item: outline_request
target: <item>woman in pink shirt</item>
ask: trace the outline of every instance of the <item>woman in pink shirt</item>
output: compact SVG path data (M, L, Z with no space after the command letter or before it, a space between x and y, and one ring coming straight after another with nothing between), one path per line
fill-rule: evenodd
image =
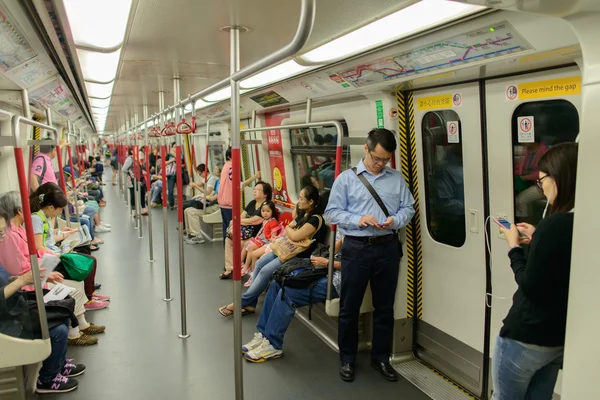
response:
M19 276L31 270L27 238L25 230L22 226L24 219L19 192L11 191L0 196L0 220L4 220L5 226L0 231L0 263L11 276ZM84 293L83 282L63 280L63 276L59 272L54 272L49 275L49 281L60 282L77 290L70 295L75 299L75 314L79 323L79 327L69 327L68 344L79 346L86 346L98 343L98 338L89 335L104 332L105 328L88 322L85 317L85 309L84 305L88 300ZM37 254L39 263L44 251L38 250Z

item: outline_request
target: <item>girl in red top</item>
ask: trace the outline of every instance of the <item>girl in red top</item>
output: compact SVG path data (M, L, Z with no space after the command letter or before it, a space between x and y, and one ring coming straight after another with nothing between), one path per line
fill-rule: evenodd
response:
M245 275L252 271L256 262L264 253L264 246L272 241L282 233L282 227L278 221L279 213L275 205L272 201L265 201L261 207L261 215L264 220L261 228L255 237L251 238L247 245L242 252L242 260L245 260L244 265L242 267L242 275Z

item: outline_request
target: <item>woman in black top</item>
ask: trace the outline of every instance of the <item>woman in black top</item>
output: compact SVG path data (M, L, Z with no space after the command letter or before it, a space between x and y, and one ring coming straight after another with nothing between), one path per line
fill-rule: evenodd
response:
M508 254L518 287L513 297L513 304L505 320L496 343L493 359L494 400L551 399L559 370L562 364L565 334L573 227L573 215L577 161L577 145L573 143L563 143L552 148L539 160L539 177L536 183L547 198L550 205L548 216L540 222L537 228L525 223L514 225L509 229L501 228L510 248ZM519 245L519 231L528 237L521 242L531 243L528 255Z
M323 242L325 232L319 193L315 187L311 186L307 186L301 190L298 204L299 214L285 229L284 236L288 239L295 242L307 239L314 239L310 247L306 250L296 255L296 257L303 258L309 258L313 249L316 245L315 241ZM267 287L273 274L283 263L273 252L269 252L259 259L255 266L255 269L252 275L252 282L248 290L243 294L241 303L242 313L247 314L254 313L259 296ZM219 311L223 316L229 316L233 315L233 303L220 308Z

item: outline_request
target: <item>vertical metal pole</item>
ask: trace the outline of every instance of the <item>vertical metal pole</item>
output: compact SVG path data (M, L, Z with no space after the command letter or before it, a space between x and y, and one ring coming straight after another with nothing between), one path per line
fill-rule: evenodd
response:
M168 302L172 301L170 286L170 262L168 238L168 222L167 199L167 189L166 166L166 149L165 142L169 139L162 137L161 153L162 171L161 175L162 181L162 196L163 218L163 231L164 247L165 269L165 296L164 301ZM159 91L159 114L164 110L164 91ZM160 117L161 125L164 126L166 122L165 115L161 114Z
M80 216L77 205L78 194L78 190L76 185L74 165L73 163L71 145L67 146L68 150L69 165L71 173L71 179L73 191L74 206L74 210L76 217L77 223L81 226ZM73 129L73 125L68 121L69 133Z
M255 154L257 171L260 171L261 169L260 165L259 148L260 145L255 145ZM256 110L252 110L251 117L251 128L256 128ZM254 132L253 135L255 139L261 134L258 132Z
M30 118L31 114L27 89L22 89L21 91L22 109L22 113L25 118ZM34 147L27 147L29 151L28 160L28 164L26 180L28 187L31 187L30 176L31 178L31 169L33 161L33 155ZM28 126L27 129L31 129Z
M62 149L57 144L57 157L59 176L59 180L60 186L65 195L67 194L65 179L64 175L63 166ZM46 112L47 125L52 126L52 121L51 110L47 107ZM71 227L69 207L64 207L67 226ZM59 137L58 130L56 136L57 142L60 143L61 141Z
M187 330L186 292L185 277L184 243L183 240L183 200L182 163L182 145L183 139L181 135L176 134L176 161L177 171L176 175L177 189L178 194L177 199L178 229L179 253L180 282L181 324L181 333L178 338L185 339L190 336ZM174 104L176 105L180 100L180 83L179 78L174 78ZM175 105L173 113L176 124L180 117L179 113L180 108ZM183 107L180 111L184 112Z
M137 112L134 116L134 136L136 145L135 148L135 158L137 159L135 172L136 172L135 188L138 189L135 191L136 203L136 224L138 231L138 239L143 239L143 224L141 212L142 209L141 204L141 179L143 175L142 173L141 164L139 156L140 152L139 147L140 140L138 136L138 116Z
M17 138L14 132L12 132L15 137L15 142L14 153L22 205L24 220L26 231L29 254L33 276L36 300L40 324L42 339L49 339L49 333L48 324L46 316L46 310L44 306L43 295L34 236L29 201L29 188L25 174L25 168L23 162L23 154L22 149L18 147Z
M122 138L120 138L118 134L115 134L115 144L117 151L117 169L118 187L121 192L123 191L123 187L122 170L121 166L122 164Z
M231 127L232 159L232 190L233 194L232 209L233 251L233 275L234 297L233 301L234 317L234 348L235 390L236 400L243 400L243 379L242 360L239 353L242 345L241 302L241 271L239 267L241 263L241 229L240 212L241 208L240 169L240 124L239 105L240 101L239 82L231 79L230 84L232 93L231 98ZM230 71L232 75L239 70L239 29L235 27L230 30Z
M210 120L207 120L206 131L206 147L205 162L204 181L204 189L203 193L204 201L204 206L202 210L202 215L206 214L207 194L207 182L208 178L209 158L209 151L210 129ZM225 232L222 233L225 235ZM222 238L225 240L225 237Z
M311 98L307 98L306 107L306 123L310 123L312 118L312 100Z
M125 160L126 160L129 154L130 142L129 121L130 120L126 119L126 125L125 123L126 128L125 141ZM128 201L129 195L129 190L128 183L127 185L128 180L126 176L124 176L124 185L125 193L124 191L125 203L129 213L130 213L129 200ZM124 174L127 172L123 170Z
M148 216L148 226L149 248L149 262L152 263L154 262L153 236L152 213L152 208L149 203L151 202L150 193L151 185L147 185L147 192L148 198L146 199ZM148 130L147 123L144 123L143 131L144 135L145 150L146 170L147 176L148 178L147 183L151 183L151 175L149 157L151 152L149 148ZM148 105L144 103L143 108L143 118L146 122L148 118Z

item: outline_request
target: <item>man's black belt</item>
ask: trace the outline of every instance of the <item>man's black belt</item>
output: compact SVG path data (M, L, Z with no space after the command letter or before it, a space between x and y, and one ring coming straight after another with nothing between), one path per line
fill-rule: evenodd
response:
M364 243L373 244L380 244L389 242L398 238L396 233L393 234L386 235L380 236L372 236L368 237L354 236L345 236L345 239L349 239L359 241Z

